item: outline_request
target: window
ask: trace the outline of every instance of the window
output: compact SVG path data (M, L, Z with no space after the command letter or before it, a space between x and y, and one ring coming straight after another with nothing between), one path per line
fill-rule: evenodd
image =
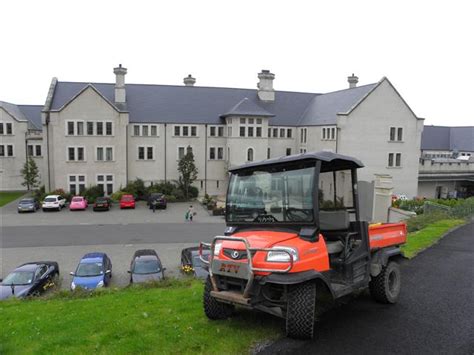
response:
M42 156L42 146L40 145L36 145L35 148L35 156Z
M253 148L248 148L247 153L247 161L252 162L254 159L254 152Z
M278 128L273 128L273 138L278 138Z
M87 135L94 135L94 122L92 122L88 121L87 124Z
M138 149L138 159L141 160L153 160L154 158L154 147L152 146L139 146Z
M12 123L6 123L6 134L8 135L12 135L13 133Z
M148 126L144 125L142 127L142 136L148 136Z
M303 154L307 152L308 151L304 148L301 148L300 150L300 154Z
M189 127L187 126L183 126L182 129L182 135L184 136L188 136L189 134Z
M212 137L216 136L216 127L212 126L210 128L210 136Z
M134 125L133 128L134 136L140 136L140 126L138 125Z
M178 147L178 160L181 160L185 155L185 147Z
M267 148L267 159L270 159L271 153L271 149L269 148Z
M144 160L145 158L145 148L143 147L138 147L138 159L140 160Z
M4 145L0 145L0 157L4 157L5 155L5 147Z
M180 128L182 127L178 126L174 126L174 135L176 136L180 136Z
M323 127L322 130L322 140L335 140L336 138L336 128L334 127Z
M287 156L291 155L291 148L286 148L286 154Z
M151 136L156 136L158 135L157 126L155 125L151 125Z
M224 135L224 128L225 127L222 126L218 127L218 135L219 137L223 137Z
M193 151L193 150L191 146L187 146L186 149L186 154L187 154L191 153L192 155Z
M210 147L209 150L209 160L223 160L224 158L224 148L222 147Z
M10 145L0 145L0 157L13 157L14 155L14 150L13 145L12 145L8 144Z
M196 137L197 135L197 126L191 126L191 136Z
M306 144L307 140L307 128L304 128L300 129L300 143Z
M83 147L68 147L67 150L67 160L70 161L85 161L85 148Z
M228 137L232 137L232 128L230 125L227 130L228 132L227 133Z
M287 138L292 138L292 129L287 129Z
M261 137L262 135L262 128L260 127L256 127L256 137Z
M240 137L245 137L245 127L242 127L241 125L240 130Z
M111 147L106 147L106 161L113 161L113 148Z
M215 147L210 147L209 154L209 159L211 160L215 160L216 158L216 153L215 155L216 149Z
M110 174L106 175L97 175L97 186L99 186L104 193L106 195L110 195L114 192L113 191L114 176Z
M271 138L271 132L272 132L271 128L268 128L268 137Z
M147 160L153 160L153 147L147 147Z
M248 127L248 129L247 136L249 137L253 137L254 135L254 127Z
M67 124L67 135L74 135L74 122L70 121L68 121Z
M219 160L223 160L224 158L224 154L223 156L224 150L224 148L222 147L218 147L217 150L217 159Z
M403 141L403 128L401 127L390 127L390 132L389 141L394 142L399 142Z
M102 135L104 134L103 129L103 122L96 122L96 135Z
M308 142L307 141L307 130L305 127L304 132L304 143Z
M34 152L33 149L33 145L28 145L27 155L29 156L33 156Z
M4 133L4 124L2 123L0 123L0 135L3 135Z
M401 153L389 153L388 158L388 167L401 167Z
M261 137L262 135L262 119L246 118L248 119L242 118L240 120L240 136L243 137Z
M73 195L81 195L84 191L86 187L86 182L85 175L69 175L68 177L69 193Z
M284 138L285 136L285 129L281 128L280 131L280 138Z
M106 122L106 135L112 136L110 135L114 134L112 132L112 122Z
M96 152L96 160L99 161L103 161L104 159L104 148L102 147L97 147Z
M82 135L80 136L84 135L84 122L80 121L78 121L77 124L77 133L75 134L80 135Z
M246 124L246 119L244 118L240 118L240 124Z

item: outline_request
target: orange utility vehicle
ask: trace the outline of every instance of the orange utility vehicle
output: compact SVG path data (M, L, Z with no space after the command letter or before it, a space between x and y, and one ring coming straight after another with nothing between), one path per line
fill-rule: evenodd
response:
M375 300L384 303L396 303L400 290L400 269L396 260L401 256L400 247L406 240L406 228L404 224L379 224L370 226L360 219L357 190L357 169L364 166L357 159L329 152L308 153L251 163L230 169L231 175L227 194L225 235L215 237L211 243L201 243L201 249L210 248L210 256L202 259L208 266L209 275L206 281L203 300L205 313L209 319L224 319L231 315L236 305L267 312L286 319L286 335L297 338L313 338L315 318L321 309L341 298L368 287Z

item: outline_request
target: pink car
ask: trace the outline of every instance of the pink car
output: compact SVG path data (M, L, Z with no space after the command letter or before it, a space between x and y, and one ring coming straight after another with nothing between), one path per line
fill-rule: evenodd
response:
M87 201L84 197L80 196L77 196L73 197L70 203L69 208L71 211L76 210L83 210L87 209L88 205Z

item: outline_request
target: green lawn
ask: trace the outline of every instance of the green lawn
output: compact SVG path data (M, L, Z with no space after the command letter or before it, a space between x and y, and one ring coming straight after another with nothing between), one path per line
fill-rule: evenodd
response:
M50 299L21 301L11 300L0 302L1 329L0 334L0 353L20 353L61 354L108 353L112 354L133 353L196 354L200 353L231 354L247 353L256 342L281 336L282 321L270 316L259 313L240 310L231 320L211 321L205 317L202 307L202 297L203 285L196 281L172 281L172 286L157 288L131 288L101 292L88 296L75 297L64 293Z
M25 194L25 192L0 192L0 207L1 207L9 203L10 202L15 200Z
M462 219L446 219L437 221L418 231L410 233L408 235L406 244L402 246L402 251L405 256L409 258L413 258L415 256L421 251L432 245L438 241L441 237L443 235L451 229L466 222Z

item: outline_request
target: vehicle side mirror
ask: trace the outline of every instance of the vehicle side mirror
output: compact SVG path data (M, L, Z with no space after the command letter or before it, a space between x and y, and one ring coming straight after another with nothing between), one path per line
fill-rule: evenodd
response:
M75 273L74 272L70 272L71 277L72 276L75 276Z
M300 229L299 236L299 237L304 240L306 240L310 242L315 242L319 241L319 232L320 232L319 228L304 227Z
M111 274L111 270L106 270L105 274L106 273L107 274Z

